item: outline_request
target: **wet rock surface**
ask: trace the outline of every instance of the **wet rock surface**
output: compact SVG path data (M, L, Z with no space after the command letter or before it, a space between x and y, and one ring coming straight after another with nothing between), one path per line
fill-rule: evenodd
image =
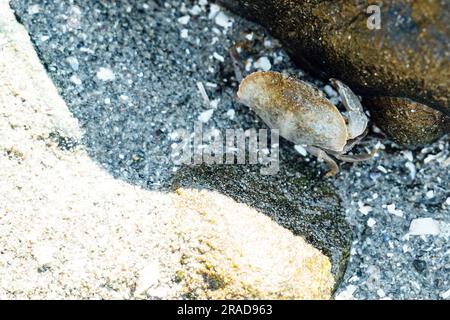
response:
M367 96L407 98L426 105L450 116L450 61L449 57L450 29L450 3L446 1L412 1L408 0L386 1L378 1L381 6L381 25L379 30L368 28L367 23L370 15L365 11L371 3L364 1L357 2L341 1L323 1L313 0L281 1L221 0L221 2L234 11L265 26L271 34L280 40L293 59L301 66L325 78L337 78L342 80L360 95ZM378 113L385 113L383 120L392 122L389 127L394 127L397 119L389 117L384 105L380 103ZM418 133L414 131L414 123L416 119L411 116L403 122L411 124L411 142ZM442 122L438 131L448 132L450 128L448 123ZM403 108L405 102L397 104L397 99L388 105L392 108ZM433 134L421 140L433 140ZM433 121L432 117L426 121ZM422 114L419 120L424 119Z
M46 1L32 2L16 0L11 2L19 18L27 28L43 63L72 112L84 129L83 143L92 159L99 163L114 177L148 189L171 191L178 173L186 185L194 184L190 174L167 159L173 144L171 134L178 128L191 130L200 117L205 128L263 128L263 123L247 108L235 102L236 85L228 49L235 43L244 43L246 52L242 56L245 73L266 68L287 73L318 85L334 103L339 104L336 92L294 66L278 42L266 34L263 29L204 1L173 1L85 2L79 1L63 2ZM359 298L443 298L449 289L448 272L448 237L444 226L448 225L450 166L448 141L444 138L429 147L406 154L394 144L383 139L380 153L375 159L354 165L344 164L338 177L326 183L343 199L342 204L354 239L347 271L337 291L338 297ZM308 177L307 186L313 186L326 167L312 157L295 154L292 144L280 140L280 147L283 158L299 175ZM428 216L443 225L438 234L406 237L411 220ZM381 137L375 129L355 152L376 144ZM278 175L287 185L279 185L277 190L296 190L297 185ZM427 267L419 275L412 263L417 259L425 261ZM199 81L203 84L210 101L205 102L197 88ZM238 187L233 195L238 202L248 203ZM204 177L200 183L218 191L218 186ZM268 208L260 207L260 211L276 219ZM162 289L151 295L156 297L167 296ZM306 190L305 194L314 201L314 191ZM321 212L319 199L313 212ZM324 206L329 209L329 203L326 197ZM251 174L243 178L251 181Z

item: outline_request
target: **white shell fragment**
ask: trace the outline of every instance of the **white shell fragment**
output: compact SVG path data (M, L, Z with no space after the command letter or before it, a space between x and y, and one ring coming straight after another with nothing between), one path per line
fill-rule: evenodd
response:
M112 70L108 68L102 67L97 71L96 77L102 81L111 81L115 80L115 76Z
M410 235L436 235L440 234L440 227L439 222L431 218L420 218L412 220L412 221L410 225L409 232Z
M257 70L258 69L265 71L269 71L271 68L271 63L269 59L270 58L265 57L261 57L261 58L254 62L254 66Z
M211 118L214 112L214 109L210 109L210 110L205 111L200 114L198 118L199 121L203 123L207 123Z

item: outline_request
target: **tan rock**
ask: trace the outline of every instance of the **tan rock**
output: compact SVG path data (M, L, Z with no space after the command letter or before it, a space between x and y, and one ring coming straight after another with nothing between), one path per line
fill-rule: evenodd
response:
M232 199L216 192L191 189L178 189L173 202L178 211L172 223L171 229L179 231L174 236L173 243L181 246L175 249L180 253L180 268L177 272L177 277L187 298L205 299L330 299L334 282L329 259L318 250L305 242L303 238L296 236L253 208L236 202Z

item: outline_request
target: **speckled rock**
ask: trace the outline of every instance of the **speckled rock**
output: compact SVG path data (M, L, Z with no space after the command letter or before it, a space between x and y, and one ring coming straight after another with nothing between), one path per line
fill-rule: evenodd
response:
M251 165L242 165L226 166L222 165L210 166L186 166L179 170L173 182L173 189L182 187L187 188L214 190L230 197L239 203L244 203L268 216L281 226L291 231L294 235L301 236L308 242L331 258L333 273L338 283L345 270L351 243L351 233L340 206L340 199L333 191L331 185L323 180L316 178L302 165L294 159L289 160L285 158L280 166L280 172L275 175L261 175L259 166Z
M386 0L381 1L381 30L372 30L367 27L367 21L370 15L365 12L370 3L365 1L355 2L341 0L336 1L303 0L291 1L220 0L229 8L263 25L276 37L280 39L293 59L301 66L325 78L335 77L342 80L360 95L369 96L383 96L405 98L424 104L450 116L450 60L448 55L450 39L450 2L430 0L419 1L403 0L390 1ZM423 131L415 132L414 124L417 120L412 114L409 118L410 129L401 134L412 134L408 138L401 141L414 141L415 136L422 135L422 141L434 140L436 129L429 130L431 136L425 137ZM382 120L393 123L389 125L392 129L396 124L396 117L386 113ZM392 109L405 106L405 101L392 100L389 105ZM449 130L448 122L443 121L437 132L445 132ZM434 114L424 122L428 123L434 119ZM378 105L383 113L386 109L384 105ZM423 113L419 119L425 119Z

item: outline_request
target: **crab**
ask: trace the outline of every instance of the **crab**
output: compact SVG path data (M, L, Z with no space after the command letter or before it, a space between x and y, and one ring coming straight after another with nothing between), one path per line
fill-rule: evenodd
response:
M253 72L242 80L237 95L239 102L249 107L272 129L278 129L281 136L297 145L306 145L306 150L311 154L325 161L331 169L324 175L328 177L336 175L340 170L334 158L347 162L356 162L368 160L376 154L376 147L371 153L356 155L346 155L367 133L368 118L365 113L358 97L352 92L350 88L337 79L330 79L332 85L337 89L347 113L343 115L333 103L323 96L322 91L310 84L277 72Z

